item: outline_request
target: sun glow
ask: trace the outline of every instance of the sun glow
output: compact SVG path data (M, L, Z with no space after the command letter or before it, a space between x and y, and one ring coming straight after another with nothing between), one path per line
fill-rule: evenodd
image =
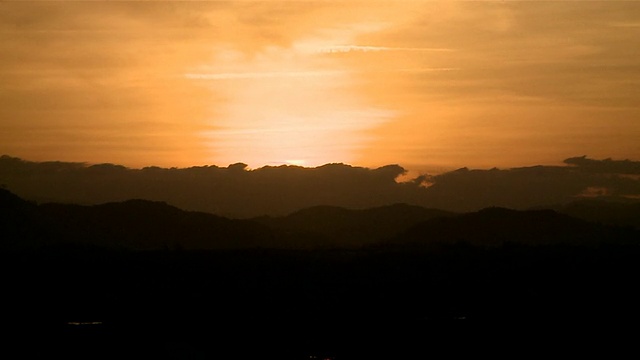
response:
M294 160L287 160L284 162L288 165L300 166L304 166L306 165L306 161L301 159L296 159Z
M0 94L0 153L36 160L111 162L134 167L245 163L252 167L303 161L306 167L338 162L374 167L395 163L408 167L501 167L546 164L581 153L596 157L631 158L639 156L640 116L638 56L640 45L640 2L422 1L365 2L361 1L86 1L2 2L0 14L0 54Z
M213 157L217 163L243 162L253 167L274 164L316 166L332 162L351 162L358 159L360 150L370 140L366 131L393 119L396 115L394 110L373 104L362 94L355 90L359 75L358 70L348 66L341 59L329 56L323 50L328 42L352 38L353 28L340 32L330 32L330 38L322 40L315 38L300 40L289 46L271 46L251 56L237 50L227 49L218 52L211 64L197 67L183 76L188 79L199 82L224 99L224 103L215 105L215 114L211 120L216 126L201 133L205 142L210 144ZM358 31L379 27L355 26Z

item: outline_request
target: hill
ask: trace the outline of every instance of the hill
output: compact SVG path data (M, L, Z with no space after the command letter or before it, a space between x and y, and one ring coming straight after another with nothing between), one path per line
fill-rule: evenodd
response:
M273 245L273 234L267 227L252 221L226 218L207 213L182 210L162 202L143 200L131 200L115 203L86 206L71 204L49 203L38 205L25 201L5 190L0 190L2 206L4 236L3 246L25 248L71 245L93 246L134 250L189 249L211 249L259 247Z
M604 224L628 227L632 227L636 229L640 229L640 203L633 201L609 201L598 199L582 199L565 204L559 205L550 205L548 208L573 217L593 222Z
M0 192L0 207L4 232L2 246L28 248L66 244L137 250L200 250L262 248L285 249L359 248L378 244L409 246L464 242L476 246L501 246L507 243L517 243L529 245L550 245L565 244L583 246L593 246L603 243L633 242L639 230L627 224L633 224L636 207L618 205L615 211L598 212L595 203L578 204L562 208L566 212L576 213L574 217L551 210L515 210L495 207L462 214L404 204L398 204L357 210L331 206L318 206L297 211L282 217L261 217L249 219L231 219L203 212L186 211L162 202L137 199L89 206L57 203L36 204L22 199L2 188ZM604 202L600 207L605 210L615 206Z
M404 204L396 204L365 209L350 209L332 206L317 206L303 209L282 217L262 217L251 219L283 232L315 240L309 242L326 244L327 246L348 247L357 247L382 241L399 234L414 225L429 219L454 216L454 213L441 210L424 208L419 206Z
M406 232L387 242L396 246L403 245L422 245L466 243L475 246L502 246L506 244L519 244L532 246L553 245L594 246L603 244L626 243L633 243L638 241L638 230L595 223L565 215L552 210L515 210L495 207L451 217L438 218L426 221L414 226Z

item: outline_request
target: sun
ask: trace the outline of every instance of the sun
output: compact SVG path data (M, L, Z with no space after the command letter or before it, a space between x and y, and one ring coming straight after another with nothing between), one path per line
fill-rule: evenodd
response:
M305 166L307 163L307 161L302 159L294 159L292 160L285 160L285 162L287 165L300 166Z

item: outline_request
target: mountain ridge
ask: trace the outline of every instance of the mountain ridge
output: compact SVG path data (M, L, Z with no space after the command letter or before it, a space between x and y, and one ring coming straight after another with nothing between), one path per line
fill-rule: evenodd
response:
M494 246L512 242L534 245L568 244L593 246L610 238L623 241L639 231L632 222L623 222L634 216L621 216L619 221L612 223L610 214L602 221L583 219L551 209L519 210L497 207L489 207L476 212L456 213L404 204L396 204L365 209L349 209L332 206L319 206L303 209L282 217L261 217L250 219L232 219L204 212L187 211L163 202L137 199L89 206L85 205L52 203L38 204L26 201L3 189L0 196L4 227L8 235L5 244L19 245L21 241L25 244L69 243L128 248L137 250L182 249L188 250L262 248L305 249L336 248L358 248L375 244L414 245L418 243L448 243L461 241L480 246ZM631 215L636 208L630 205Z

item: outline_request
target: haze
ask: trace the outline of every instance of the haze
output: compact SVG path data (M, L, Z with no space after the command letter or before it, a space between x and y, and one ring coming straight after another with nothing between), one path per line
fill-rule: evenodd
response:
M309 166L338 162L370 167L398 164L409 170L463 167L502 167L560 163L564 159L585 154L595 158L640 159L640 2L626 1L420 1L364 2L358 1L58 2L0 2L0 153L36 161L56 160L122 164L130 167L244 163L252 167L286 164Z

